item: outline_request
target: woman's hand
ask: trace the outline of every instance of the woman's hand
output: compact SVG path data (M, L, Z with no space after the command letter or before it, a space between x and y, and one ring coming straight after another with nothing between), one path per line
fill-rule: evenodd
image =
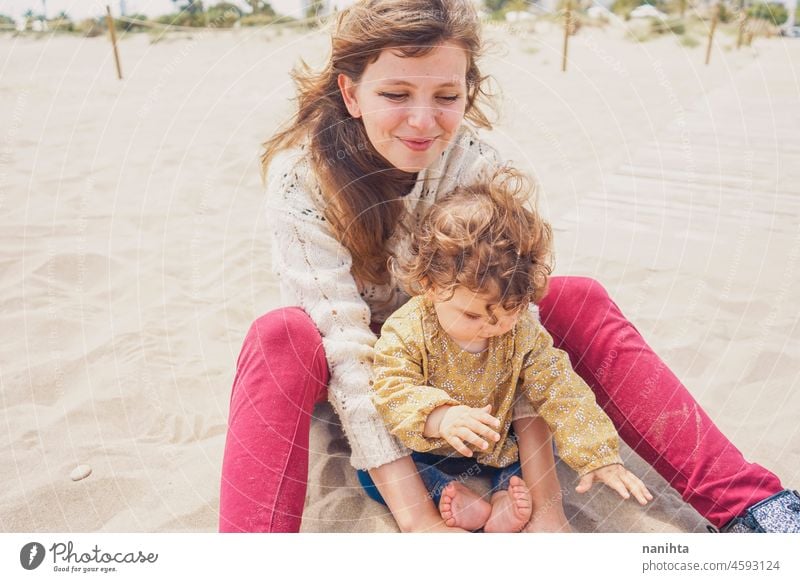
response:
M620 464L614 464L597 469L583 476L575 490L579 493L585 493L590 489L595 480L600 481L616 491L619 495L625 499L630 498L631 493L635 497L640 504L645 505L654 498L641 480L625 468Z
M426 437L443 438L458 452L466 457L473 457L473 451L464 444L468 443L480 451L488 448L488 441L497 442L501 436L496 431L500 426L499 420L491 415L491 404L481 408L474 408L463 405L445 405L437 408L429 416L426 422L424 434Z

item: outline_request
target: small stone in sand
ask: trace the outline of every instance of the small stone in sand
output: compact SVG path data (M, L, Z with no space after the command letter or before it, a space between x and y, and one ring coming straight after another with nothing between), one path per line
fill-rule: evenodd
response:
M79 481L89 476L92 472L92 468L88 465L79 465L71 472L70 476L73 481Z

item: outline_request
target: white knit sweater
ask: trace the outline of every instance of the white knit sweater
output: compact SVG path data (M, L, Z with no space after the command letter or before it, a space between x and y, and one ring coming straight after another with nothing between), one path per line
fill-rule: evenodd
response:
M352 451L351 464L358 469L370 469L411 454L386 428L371 399L373 348L376 337L369 327L371 321L380 323L409 299L396 284L381 286L358 284L351 273L351 254L335 237L323 215L323 204L317 179L313 173L304 147L298 147L278 154L269 167L267 196L268 220L272 236L272 271L279 279L283 304L303 308L315 323L321 335L330 373L329 398L340 419ZM416 185L404 199L407 210L404 221L409 230L413 230L432 202L458 185L469 184L498 163L496 150L477 137L474 129L464 124L453 141L433 165L419 173ZM395 249L408 242L407 229L398 228L392 244ZM390 298L395 289L395 299L382 308L378 305Z

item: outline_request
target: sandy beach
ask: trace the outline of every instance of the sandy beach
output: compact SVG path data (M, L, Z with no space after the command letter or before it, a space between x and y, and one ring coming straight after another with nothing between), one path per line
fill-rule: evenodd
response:
M5 532L215 532L230 387L242 339L254 318L282 304L273 275L258 164L260 145L290 113L293 88L287 72L302 57L312 64L322 63L329 43L325 32L243 29L227 32L175 34L154 43L150 34L129 35L119 41L124 80L117 80L108 39L0 34L0 194L0 481L0 529ZM482 61L503 94L499 123L489 138L505 156L538 177L540 207L556 228L557 273L600 279L626 314L746 457L775 471L787 487L800 487L800 336L796 290L800 284L800 39L756 39L751 47L735 50L735 38L720 33L709 66L703 66L705 46L687 48L670 35L639 44L627 39L621 27L584 28L571 40L569 71L560 72L562 32L542 21L532 33L495 26L486 30L497 46ZM397 531L391 516L361 491L347 459L348 446L329 406L321 406L312 430L311 471L303 531ZM622 455L657 498L645 511L600 486L578 496L574 473L559 463L569 519L580 532L705 532L705 521L628 448ZM92 467L89 477L74 482L69 474L80 465Z

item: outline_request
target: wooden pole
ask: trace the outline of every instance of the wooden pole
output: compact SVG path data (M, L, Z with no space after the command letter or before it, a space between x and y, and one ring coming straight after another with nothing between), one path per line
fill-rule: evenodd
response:
M709 32L708 42L705 60L705 64L708 65L709 64L714 34L718 19L720 8L718 3L717 3L713 14L711 26Z
M114 23L109 6L106 4L107 13L106 18L110 33L111 40L115 59L116 67L118 78L119 80L123 79L122 74L117 45L116 41L116 37Z
M736 48L740 50L743 40L744 32L747 20L746 14L740 12L740 23L738 31Z
M567 0L566 7L565 15L564 36L563 53L562 66L562 72L565 72L567 67L568 49L568 41L570 33L571 15L571 0Z

